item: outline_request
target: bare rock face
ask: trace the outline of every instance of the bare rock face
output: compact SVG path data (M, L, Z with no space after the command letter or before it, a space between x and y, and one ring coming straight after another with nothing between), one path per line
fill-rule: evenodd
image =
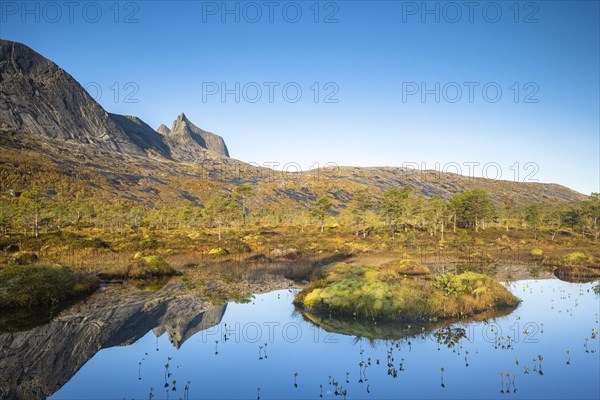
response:
M0 39L0 134L15 139L40 139L51 141L60 139L86 145L91 148L140 156L155 155L175 161L198 162L214 156L209 151L221 156L230 157L223 138L199 128L181 114L170 129L162 125L157 132L138 117L109 114L97 103L75 79L54 63L21 43Z
M92 145L107 150L141 155L145 154L110 117L108 113L95 101L75 79L55 64L26 46L16 42L0 40L0 131L40 135L49 139L64 139Z
M166 125L162 124L161 124L157 130L157 132L163 135L166 135L170 133L171 131Z
M203 130L194 125L182 112L174 122L170 132L166 127L161 129L164 133L165 140L169 146L172 155L175 160L189 162L196 162L206 158L205 150L207 150L222 156L229 157L229 152L222 137L212 133Z
M220 324L227 306L211 307L203 297L191 295L174 296L178 289L170 285L156 292L142 292L128 293L115 287L106 288L95 294L89 299L66 310L49 323L23 332L0 334L0 399L44 399L60 389L90 359L101 349L133 343L152 330L158 337L167 331L171 343L177 348L196 333Z
M166 158L171 158L171 153L169 148L165 142L163 136L153 129L138 117L134 116L126 116L115 114L109 114L111 119L122 129L135 144L147 153L153 151L161 155Z

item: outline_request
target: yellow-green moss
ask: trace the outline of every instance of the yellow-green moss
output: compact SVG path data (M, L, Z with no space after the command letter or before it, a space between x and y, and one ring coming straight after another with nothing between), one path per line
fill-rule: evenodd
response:
M542 249L536 248L537 249L532 249L530 253L533 256L539 257L544 255L544 253Z
M574 252L570 253L565 256L565 260L569 262L579 262L586 261L588 258L584 253L580 252Z
M225 255L229 253L226 249L222 248L213 248L207 253L210 255Z

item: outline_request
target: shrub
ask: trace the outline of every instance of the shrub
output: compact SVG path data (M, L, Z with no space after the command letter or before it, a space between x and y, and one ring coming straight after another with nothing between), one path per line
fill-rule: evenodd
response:
M404 244L408 246L412 245L415 242L416 238L415 233L411 231L408 231L404 236Z

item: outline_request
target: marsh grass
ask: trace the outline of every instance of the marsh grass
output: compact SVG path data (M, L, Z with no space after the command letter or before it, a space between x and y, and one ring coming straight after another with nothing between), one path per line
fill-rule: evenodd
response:
M424 231L414 231L414 240L408 241L391 237L385 227L374 227L369 236L356 238L352 227L340 226L321 233L309 227L303 232L293 226L262 227L249 225L244 232L233 229L226 231L222 241L218 241L214 230L180 228L168 230L143 229L133 230L129 228L119 231L99 228L67 226L60 230L42 233L38 237L16 232L0 237L0 264L9 265L14 262L16 251L23 251L35 254L40 262L47 264L59 263L87 272L99 272L109 268L126 267L131 263L131 257L138 252L160 255L176 269L186 265L184 258L189 256L194 264L201 265L210 262L247 259L251 262L260 261L293 264L298 261L290 272L291 279L297 280L312 279L308 267L303 274L297 266L314 264L314 259L339 254L352 254L358 261L353 262L368 265L378 265L408 256L422 266L454 266L463 265L485 272L499 264L533 264L549 266L598 266L600 257L596 241L579 235L559 235L554 241L550 232L541 231L534 238L528 230L514 229L507 233L504 229L490 228L475 234L459 229L455 233L446 231L445 240L440 240ZM276 259L273 252L278 249L297 249L301 254L297 260ZM223 249L227 254L208 254L211 249ZM586 260L581 256L575 253L585 254ZM251 260L253 256L264 259Z

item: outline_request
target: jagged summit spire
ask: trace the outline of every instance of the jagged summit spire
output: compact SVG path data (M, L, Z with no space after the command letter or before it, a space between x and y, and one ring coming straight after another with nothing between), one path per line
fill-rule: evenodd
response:
M181 133L183 127L184 129L187 124L189 124L193 125L183 112L177 116L177 117L175 121L173 122L171 130L173 133L177 132Z
M229 153L224 141L221 137L210 132L204 131L187 118L183 112L177 116L170 129L163 125L158 128L158 132L168 138L173 154L178 155L180 159L193 160L199 157L194 149L197 145L202 149L211 151L221 155L229 157Z

